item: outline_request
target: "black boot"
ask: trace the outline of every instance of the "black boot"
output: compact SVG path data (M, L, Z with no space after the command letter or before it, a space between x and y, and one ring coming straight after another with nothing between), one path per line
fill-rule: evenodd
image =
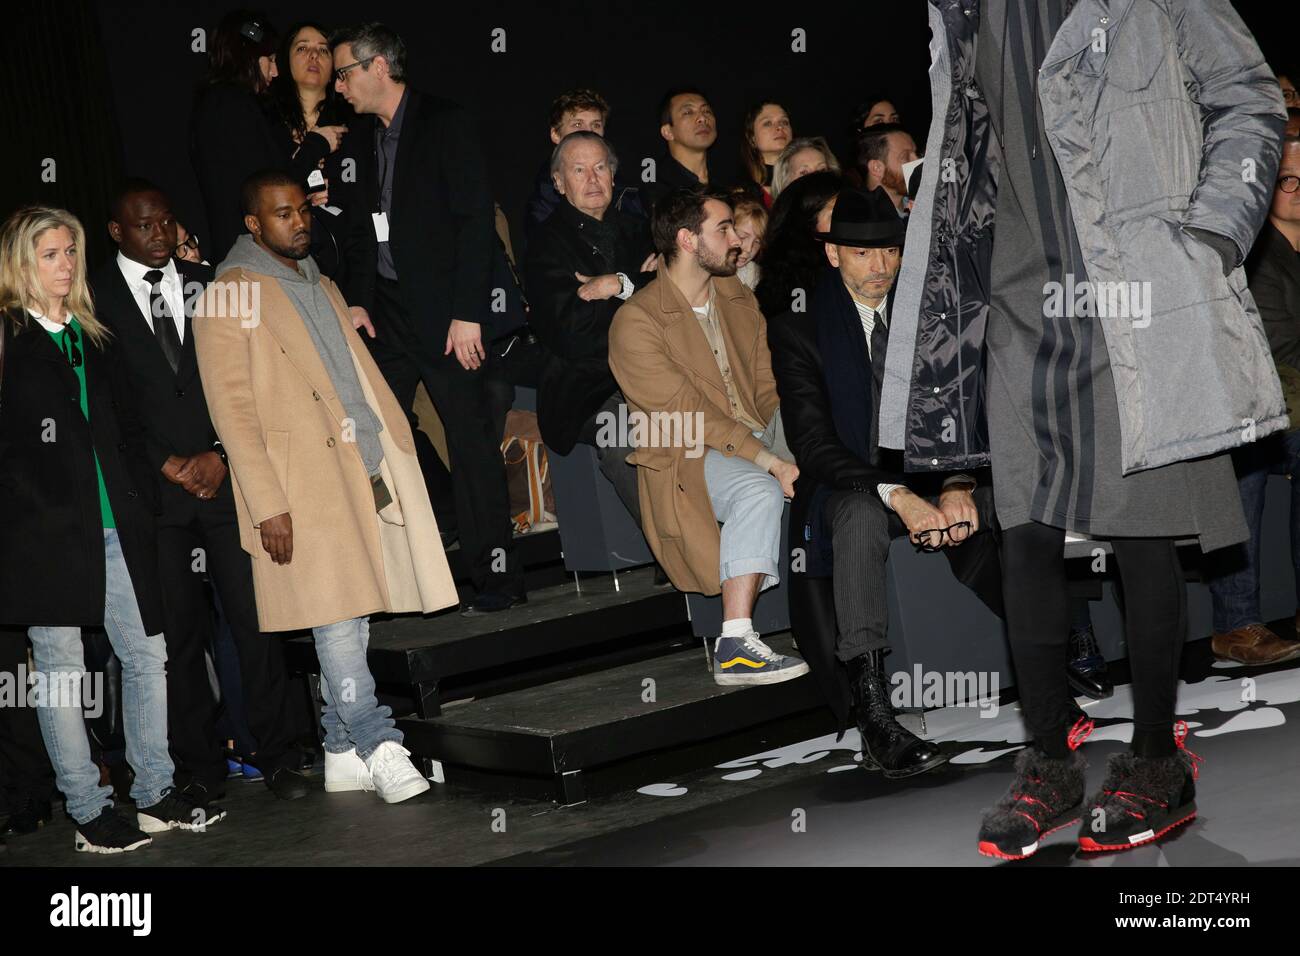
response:
M907 777L938 768L950 759L934 744L920 739L897 722L895 710L890 700L889 685L885 672L882 651L871 651L851 662L852 684L857 723L861 738L863 766L868 769L879 769L890 779Z
M1072 632L1069 639L1069 660L1067 664L1067 678L1074 691L1096 700L1108 698L1113 695L1113 684L1109 676L1106 661L1097 644L1092 628Z

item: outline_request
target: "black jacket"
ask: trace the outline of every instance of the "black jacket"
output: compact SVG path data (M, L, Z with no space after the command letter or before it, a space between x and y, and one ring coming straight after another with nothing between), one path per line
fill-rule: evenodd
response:
M491 280L496 243L494 206L479 140L468 113L457 104L409 89L398 147L389 224L389 241L402 299L428 352L442 357L450 321L458 319L491 326ZM360 116L350 129L341 152L356 161L356 199L346 211L350 224L344 292L347 302L373 311L377 270L377 244L371 215L379 210L379 185L375 151L376 116Z
M1300 369L1300 255L1282 233L1270 221L1265 223L1246 262L1248 285L1257 305L1275 362Z
M703 185L696 175L681 164L670 153L666 152L656 162L656 181L645 184L641 191L641 200L647 215L652 214L654 207L663 196L678 188L695 188ZM711 187L719 184L711 181L708 185Z
M328 152L328 142L318 134L309 134L303 148L292 160L285 149L284 134L268 115L261 99L253 93L230 84L217 84L204 88L196 97L191 120L191 158L206 210L209 236L202 240L203 255L216 266L224 259L238 236L244 233L241 193L243 181L255 172L270 168L283 169L304 181L308 174Z
M531 306L530 326L548 353L538 387L539 428L548 446L563 455L571 451L584 424L618 388L608 364L608 331L614 315L624 302L619 297L585 302L578 297L576 273L593 277L622 271L639 287L651 281L655 273L639 273L640 265L653 249L645 220L610 208L599 222L564 201L538 230L530 243L524 278Z
M173 493L189 497L185 490L161 477L161 467L171 455L186 457L212 449L217 442L198 370L191 323L201 289L214 279L212 268L179 260L175 262L185 289L186 317L181 357L177 372L172 372L150 326L130 290L114 257L97 272L92 280L98 318L111 328L144 431L146 452L161 502Z
M137 418L121 360L112 340L103 352L86 337L82 339L89 419L81 413L78 377L47 332L31 317L18 333L7 316L0 316L3 362L0 389L0 624L11 626L103 626L105 607L105 566L103 528L95 464L98 460L146 632L154 635L163 629L162 607L156 560L155 517L157 506L143 429Z

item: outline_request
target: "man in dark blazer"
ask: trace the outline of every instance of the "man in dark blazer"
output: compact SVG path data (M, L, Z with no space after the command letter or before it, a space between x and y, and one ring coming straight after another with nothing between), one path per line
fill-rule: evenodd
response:
M1212 574L1206 578L1212 595L1213 627L1212 648L1217 658L1248 664L1271 664L1300 658L1300 643L1277 634L1264 623L1259 600L1259 555L1265 493L1270 473L1291 475L1291 539L1293 567L1300 586L1300 424L1300 138L1290 134L1284 138L1279 173L1269 214L1245 263L1248 286L1258 308L1287 403L1291 430L1243 445L1233 455L1245 517L1250 531L1250 542L1220 550L1211 557Z
M769 321L768 334L786 437L800 470L791 517L792 538L806 542L806 572L790 574L791 625L801 649L843 726L852 700L861 737L864 766L882 770L887 777L905 777L935 769L948 761L936 745L917 738L897 722L884 658L890 648L887 636L886 561L892 539L909 533L914 543L945 552L956 575L1000 615L1001 597L990 490L967 475L903 475L897 462L878 448L878 407L889 320L889 297L898 268L906 226L885 190L846 190L837 198L829 233L820 233L831 268L824 270L811 294L808 313L788 312Z
M555 147L550 166L560 204L536 231L529 247L525 276L531 304L530 325L547 352L538 387L539 427L547 446L566 456L579 441L596 447L602 470L633 517L640 523L636 469L625 462L632 449L598 442L602 411L618 419L618 406L624 402L608 363L610 324L616 311L633 292L653 279L654 255L648 225L643 218L620 212L612 203L618 160L609 144L596 132L580 131L567 134Z
M406 83L406 49L400 37L382 24L373 23L342 30L333 37L336 88L360 116L351 127L344 157L356 160L356 199L349 203L350 229L346 297L358 327L369 325L371 353L402 407L411 410L418 384L424 382L446 432L460 542L477 594L464 613L497 612L526 602L522 570L514 549L500 434L494 434L483 366L488 356L485 328L493 312L494 207L476 134L467 113L456 104L412 90Z
M306 795L305 779L296 769L301 755L293 746L294 729L282 645L259 631L249 556L241 546L224 453L209 417L191 333L192 310L214 273L209 267L174 259L176 224L165 195L147 181L130 180L116 196L107 230L120 251L92 278L98 316L113 331L145 432L145 442L159 504L157 550L164 600L170 740L183 786L200 786L213 795L223 791L227 765L215 731L215 709L204 653L212 643L212 612L202 578L205 572L215 586L222 613L238 650L245 714L258 751L246 756L261 769L268 788L285 800Z

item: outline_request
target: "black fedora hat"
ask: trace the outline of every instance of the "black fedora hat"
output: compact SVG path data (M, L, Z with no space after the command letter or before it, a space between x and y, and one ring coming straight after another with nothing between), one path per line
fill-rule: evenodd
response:
M880 186L868 192L860 189L845 189L839 193L833 212L829 231L814 233L817 239L832 244L857 247L885 247L902 246L905 235L907 221L901 218L887 192Z

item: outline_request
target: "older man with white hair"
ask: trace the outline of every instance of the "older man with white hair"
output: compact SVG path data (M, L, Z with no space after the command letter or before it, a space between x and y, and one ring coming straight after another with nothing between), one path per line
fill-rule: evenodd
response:
M567 455L578 442L596 447L602 470L633 517L639 520L636 471L624 461L632 448L603 440L598 417L603 410L617 419L622 398L608 365L608 330L616 309L639 287L651 280L655 263L647 221L611 206L618 160L610 144L594 131L576 131L563 137L553 151L550 169L555 188L565 200L541 225L530 242L525 275L531 306L530 324L548 353L539 381L538 396L539 427L549 448Z

